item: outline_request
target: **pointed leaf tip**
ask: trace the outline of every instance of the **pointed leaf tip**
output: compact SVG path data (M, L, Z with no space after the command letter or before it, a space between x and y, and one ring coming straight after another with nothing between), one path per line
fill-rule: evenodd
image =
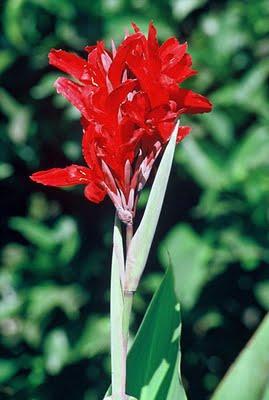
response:
M165 150L152 186L146 208L141 222L130 244L126 262L126 272L125 289L132 291L136 291L138 283L145 267L152 242L159 218L164 199L165 194L170 173L174 154L179 125L179 122L177 122L173 131L169 142Z

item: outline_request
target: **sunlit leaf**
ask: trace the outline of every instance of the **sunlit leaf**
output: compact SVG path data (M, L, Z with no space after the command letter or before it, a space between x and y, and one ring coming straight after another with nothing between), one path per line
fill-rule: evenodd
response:
M255 296L257 300L265 309L269 311L269 281L267 280L265 281L258 282L255 286L254 291Z
M86 299L86 295L78 285L60 286L51 283L43 284L36 287L27 292L28 303L27 312L28 318L35 320L41 320L47 316L51 311L57 307L63 310L70 319L74 318L78 315L80 306L84 303Z
M0 180L5 179L9 177L13 174L13 168L10 164L4 163L0 163Z
M224 378L210 400L261 400L265 392L268 383L269 367L269 315L267 315L252 338L233 365Z
M140 278L145 267L150 249L157 225L161 210L171 169L174 154L179 123L177 123L171 136L171 138L165 150L152 186L145 211L142 220L133 237L128 251L126 263L126 282L128 282L128 290L136 290Z
M45 224L40 223L40 222L21 217L14 217L10 219L10 224L11 228L19 232L27 239L32 243L42 248L49 250L54 248L57 244L52 234L52 230L48 228Z
M206 242L188 226L183 224L174 227L167 235L165 239L161 244L159 250L160 259L163 266L167 267L171 264L175 275L178 277L177 282L177 292L179 295L180 303L187 309L192 307L195 303L203 286L207 281L210 275L209 274L208 263L212 255L212 250Z
M8 359L0 359L0 384L3 384L15 375L20 367L18 363L14 360Z
M73 352L75 358L80 357L84 357L91 358L97 355L108 351L110 347L110 322L108 317L100 316L96 315L92 315L87 321L81 336L76 344Z
M225 185L227 178L225 175L226 171L222 167L220 162L217 163L201 146L197 141L190 137L189 137L184 140L180 149L176 154L176 160L184 163L187 169L191 174L191 175L197 182L200 185L204 188L220 188Z
M182 20L188 16L191 12L205 4L207 0L172 0L172 11L175 18L179 20Z
M45 360L45 365L48 372L53 375L59 373L68 360L69 352L70 350L67 336L64 330L60 329L56 329L51 331L49 335L47 336L44 344Z
M179 304L175 294L173 275L171 270L169 269L159 289L154 296L138 332L128 357L127 372L127 392L140 400L161 400L165 399L174 400L185 400L186 396L181 382L180 373L180 357L179 344L181 327L180 312Z

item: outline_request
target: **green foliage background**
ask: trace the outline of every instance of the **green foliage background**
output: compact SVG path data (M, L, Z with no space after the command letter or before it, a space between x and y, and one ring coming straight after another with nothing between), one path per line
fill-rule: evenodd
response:
M181 278L180 290L183 313L183 376L187 392L192 400L203 400L208 397L269 308L268 230L269 170L268 95L269 55L269 3L265 0L252 1L168 0L95 0L3 0L1 4L0 63L1 80L0 97L1 258L0 283L0 398L26 400L57 399L100 400L109 384L109 283L113 208L109 201L97 206L87 202L79 189L65 190L46 188L31 183L27 177L33 171L80 161L81 131L77 112L55 93L52 84L59 74L47 64L47 54L52 47L77 51L101 38L120 40L132 20L146 30L150 18L157 24L161 41L172 35L188 41L194 64L201 73L185 85L209 96L215 107L213 113L183 120L193 126L192 134L178 147L164 207L148 266L135 302L135 315L131 331L136 331L153 292L159 284L170 257ZM145 190L141 206L147 195Z

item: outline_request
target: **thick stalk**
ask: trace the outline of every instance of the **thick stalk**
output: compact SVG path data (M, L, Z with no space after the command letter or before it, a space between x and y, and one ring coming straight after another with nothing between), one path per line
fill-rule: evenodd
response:
M133 236L133 225L131 224L127 224L126 227L126 255L127 255L129 247L130 244Z
M133 297L133 292L126 290L123 293L123 306L122 329L122 352L123 360L122 365L123 369L122 374L122 393L126 394L126 387L127 357L128 349L129 329L131 313L132 309ZM133 225L129 224L126 227L126 257L128 252L129 246L132 239L133 233ZM127 399L126 395L123 399Z
M124 268L124 264L123 243L121 233L120 222L116 216L115 221L113 239L113 251L112 260L111 281L110 306L111 334L111 360L112 382L112 400L125 400L125 388L124 390L125 383L124 372L125 368L125 358L123 344L123 316L124 302L120 276L121 272Z
M126 394L126 370L128 346L129 328L133 297L133 292L129 292L128 290L123 291L121 280L122 265L124 265L123 246L120 230L120 221L116 218L114 229L114 233L113 240L114 244L113 249L111 278L111 300L110 304L111 320L111 351L112 385L112 400L126 400L129 398ZM132 236L133 230L131 225L127 225L126 232L126 251L127 253Z
M123 315L123 329L122 336L123 340L122 345L123 362L122 364L124 368L122 376L123 378L124 391L126 394L126 380L127 364L128 342L129 336L129 332L130 318L132 309L133 297L133 292L124 292L124 296ZM127 400L127 397L124 397L124 400L126 399Z

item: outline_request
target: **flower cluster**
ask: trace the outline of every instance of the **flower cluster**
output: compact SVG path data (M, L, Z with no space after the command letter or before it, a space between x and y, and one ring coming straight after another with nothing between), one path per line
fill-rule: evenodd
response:
M206 98L190 90L179 88L182 82L196 73L192 68L191 56L187 52L187 43L180 44L173 36L159 47L155 26L150 22L147 38L134 23L134 33L126 37L117 49L112 41L112 51L106 49L103 42L98 42L96 46L86 46L88 57L84 59L75 54L60 50L52 50L49 55L50 64L70 75L73 80L62 77L55 82L56 90L80 111L83 130L82 149L87 166L72 165L65 168L55 168L34 173L30 179L45 185L58 186L67 186L79 184L85 185L85 196L90 200L97 203L103 200L106 195L110 197L116 208L120 219L127 224L131 224L135 213L138 197L148 178L155 160L171 136L176 119L182 114L209 112L213 106ZM182 140L190 131L190 127L179 127L178 141Z

